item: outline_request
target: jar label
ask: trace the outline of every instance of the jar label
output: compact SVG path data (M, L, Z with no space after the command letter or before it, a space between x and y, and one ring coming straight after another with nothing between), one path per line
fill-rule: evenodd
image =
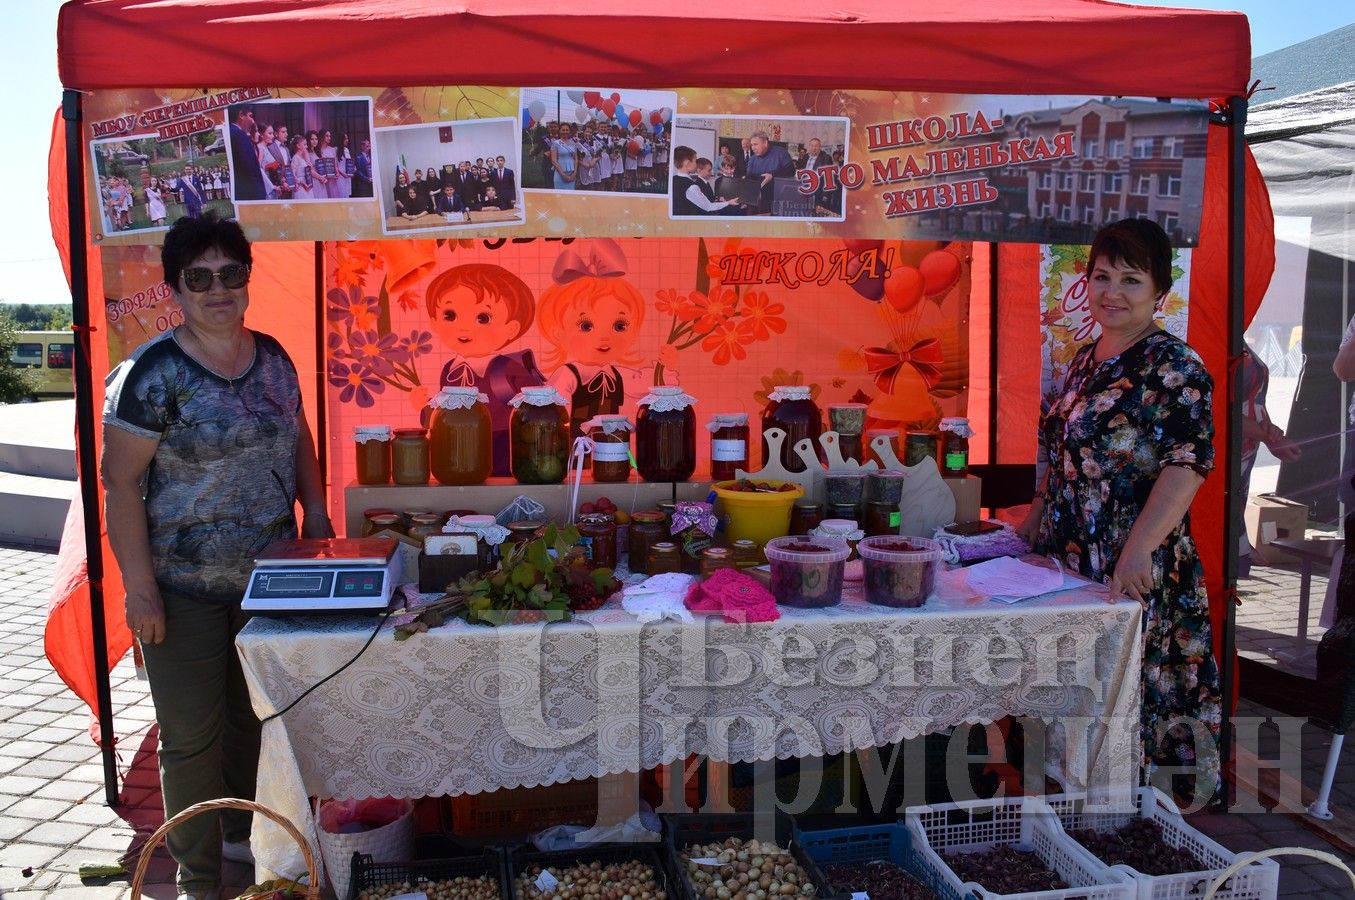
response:
M593 448L593 461L614 462L629 461L629 444L621 442L595 442Z
M901 513L898 511L894 511L890 513L889 520L889 527L896 530L901 526Z
M958 471L967 467L967 451L956 451L944 453L944 465L947 470Z
M743 461L747 459L747 442L743 440L733 440L720 439L712 441L712 460L719 461Z

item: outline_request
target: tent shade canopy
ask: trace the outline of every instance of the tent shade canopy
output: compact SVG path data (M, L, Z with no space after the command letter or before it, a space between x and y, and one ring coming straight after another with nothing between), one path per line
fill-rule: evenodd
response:
M487 84L492 85L559 84L565 72L575 84L626 87L773 87L937 91L952 93L1071 94L1204 98L1245 93L1250 71L1249 26L1242 13L1131 6L1099 0L973 0L962 4L915 0L860 0L839 7L808 0L755 0L691 12L680 5L642 12L587 5L572 7L539 0L446 3L441 0L159 0L73 0L62 7L58 29L60 78L65 86L86 90L148 86L202 87L260 82L284 86Z

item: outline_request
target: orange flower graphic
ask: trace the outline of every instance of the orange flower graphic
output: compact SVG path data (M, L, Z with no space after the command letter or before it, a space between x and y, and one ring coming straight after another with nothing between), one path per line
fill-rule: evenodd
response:
M702 351L713 352L712 361L717 365L725 365L734 360L743 360L747 358L745 346L752 343L755 339L748 327L748 323L737 323L727 320L720 323L701 343Z
M760 291L749 291L743 298L743 317L751 329L753 337L758 340L768 340L773 332L780 334L786 331L786 321L781 317L786 308L784 304L772 302L768 294Z

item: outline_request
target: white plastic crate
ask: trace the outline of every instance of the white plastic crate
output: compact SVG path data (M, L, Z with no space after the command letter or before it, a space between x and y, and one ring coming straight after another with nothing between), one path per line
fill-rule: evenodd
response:
M1051 809L1036 797L1015 797L998 800L979 800L907 808L904 823L917 864L916 871L924 872L929 886L943 900L965 900L969 897L990 900L1135 900L1137 887L1127 874L1108 867L1066 836ZM1066 889L1012 894L996 894L973 882L964 882L939 858L941 853L985 851L1003 843L1021 850L1032 851L1070 886Z
M1140 787L1131 798L1133 806L1121 812L1085 811L1086 797L1080 794L1057 795L1044 798L1056 814L1064 830L1089 829L1102 833L1116 830L1133 818L1153 819L1161 826L1163 839L1171 846L1191 851L1207 868L1198 872L1154 876L1141 873L1126 864L1111 867L1123 871L1138 883L1137 900L1190 900L1201 897L1212 879L1238 859L1239 854L1229 851L1188 824L1172 800L1154 787ZM1248 865L1231 877L1215 894L1215 900L1275 900L1278 892L1279 866L1274 860L1264 859Z

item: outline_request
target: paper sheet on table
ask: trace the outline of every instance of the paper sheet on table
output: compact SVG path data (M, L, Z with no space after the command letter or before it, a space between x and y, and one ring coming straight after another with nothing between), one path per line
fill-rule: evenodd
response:
M1000 602L1011 603L1085 583L1082 579L1068 577L1061 571L1027 563L1011 557L999 557L973 565L966 569L966 581L973 590Z

